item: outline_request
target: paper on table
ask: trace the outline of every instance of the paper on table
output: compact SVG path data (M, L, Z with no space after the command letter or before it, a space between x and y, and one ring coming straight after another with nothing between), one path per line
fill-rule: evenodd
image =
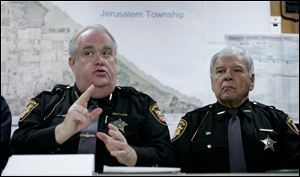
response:
M55 175L62 176L92 176L94 169L94 154L69 154L67 155L14 155L10 157L8 162L6 166L1 175L6 176L51 176Z
M104 166L103 173L178 173L180 172L180 168L176 168L162 167L130 167L110 166Z

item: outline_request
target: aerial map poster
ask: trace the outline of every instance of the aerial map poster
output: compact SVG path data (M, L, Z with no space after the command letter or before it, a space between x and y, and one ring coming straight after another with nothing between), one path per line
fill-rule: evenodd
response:
M277 108L282 110L290 115L295 122L299 123L299 34L280 34L276 35L226 35L226 45L240 46L245 49L250 55L254 61L255 81L255 86L253 92L250 92L250 98L262 103L275 106Z
M265 9L269 4L265 2L234 2L234 6L230 2L178 1L132 1L128 2L114 1L80 1L76 2L60 1L1 1L1 94L6 98L14 116L19 116L32 97L45 90L50 90L57 84L63 84L74 85L73 75L68 65L68 43L72 36L84 26L94 24L101 24L107 27L118 42L118 85L132 86L154 98L169 121L168 116L173 113L175 123L184 113L216 101L214 94L211 89L209 73L209 66L212 55L229 44L240 45L250 51L255 61L256 83L254 91L250 93L250 99L273 105L287 112L294 118L295 122L299 122L299 86L299 48L297 36L274 36L264 37L263 33L268 31L268 25L264 19L268 19L269 14ZM231 11L237 4L243 13L238 17L233 13L229 16ZM258 17L253 21L252 11L243 9L256 8ZM240 37L233 36L225 41L224 34L236 34L236 32L241 33ZM238 21L246 18L252 16L246 25ZM250 32L257 33L251 38L244 37ZM217 15L211 9L220 11ZM221 12L226 6L227 12Z

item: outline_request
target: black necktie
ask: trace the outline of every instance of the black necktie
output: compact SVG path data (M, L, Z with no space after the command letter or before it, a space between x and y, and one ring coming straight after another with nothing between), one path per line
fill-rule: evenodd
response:
M232 115L229 120L228 125L228 144L229 154L230 168L231 172L247 172L245 159L244 155L244 151L242 141L241 131L240 120L238 116L237 115L237 110L229 110L229 113Z
M79 144L78 149L78 153L81 154L95 154L96 146L96 142L97 138L96 136L98 125L99 116L96 118L95 118L89 126L81 131ZM89 107L88 111L90 112L99 106L93 105Z

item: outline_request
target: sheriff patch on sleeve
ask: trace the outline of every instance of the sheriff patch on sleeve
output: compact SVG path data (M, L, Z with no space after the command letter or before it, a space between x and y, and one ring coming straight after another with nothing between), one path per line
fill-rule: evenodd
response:
M23 111L19 120L19 121L23 121L30 113L31 111L39 105L39 103L33 100L30 100L27 106L24 111Z
M165 121L164 115L162 114L158 107L156 103L155 103L151 105L149 109L152 114L156 119L158 122L166 126L167 126L167 123Z
M294 124L292 119L290 118L292 117L288 117L286 123L287 121L287 124L291 130L297 134L298 135L299 135L299 131L295 124Z
M182 118L178 124L173 137L172 140L172 142L178 139L184 132L187 126L187 124L186 120L183 119Z

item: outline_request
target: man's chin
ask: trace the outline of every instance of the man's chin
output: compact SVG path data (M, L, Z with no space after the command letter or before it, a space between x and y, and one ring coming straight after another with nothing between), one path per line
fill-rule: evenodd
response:
M235 95L231 94L223 94L221 98L223 98L221 99L227 102L228 101L234 101L235 99Z
M106 80L106 81L101 80L103 81L99 82L101 81L94 82L92 83L96 86L94 87L102 88L107 87L111 87L113 84L110 82Z

